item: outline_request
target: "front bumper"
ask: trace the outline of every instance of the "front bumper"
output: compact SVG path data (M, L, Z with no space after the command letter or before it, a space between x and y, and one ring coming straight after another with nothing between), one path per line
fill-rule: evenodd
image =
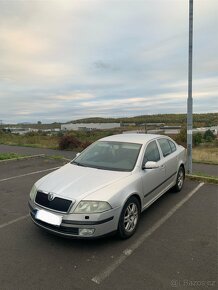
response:
M46 211L53 213L57 215L62 216L62 222L60 226L55 226L35 218L37 211L41 209L45 210L45 208L42 208L30 200L29 202L30 214L33 221L36 225L54 234L67 237L84 238L93 238L103 236L108 234L117 230L118 224L121 208L112 209L108 211L102 213L85 215L86 214L72 214L74 213L61 214L57 212L46 209ZM94 231L90 234L83 234L88 230L89 231Z

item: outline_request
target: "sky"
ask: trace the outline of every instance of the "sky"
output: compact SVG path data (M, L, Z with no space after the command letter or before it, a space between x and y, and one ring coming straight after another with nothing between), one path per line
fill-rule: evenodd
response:
M64 122L81 118L92 117L125 117L150 114L173 113L186 113L187 94L188 48L188 0L46 0L0 0L0 119L4 123L35 122L40 121L47 123L54 122ZM194 0L194 32L193 55L193 113L218 112L218 39L217 35L218 19L218 0Z

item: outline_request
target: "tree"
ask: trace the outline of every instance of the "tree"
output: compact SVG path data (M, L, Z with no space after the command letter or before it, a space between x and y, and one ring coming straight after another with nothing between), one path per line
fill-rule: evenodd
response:
M186 127L182 127L179 134L176 136L176 142L178 142L180 144L186 144L187 140L187 129Z
M196 145L200 145L198 144L202 143L203 136L202 135L200 132L196 132L198 133L193 134L193 144Z
M205 130L204 136L204 140L207 142L212 142L215 138L215 137L212 131L210 129L206 131Z

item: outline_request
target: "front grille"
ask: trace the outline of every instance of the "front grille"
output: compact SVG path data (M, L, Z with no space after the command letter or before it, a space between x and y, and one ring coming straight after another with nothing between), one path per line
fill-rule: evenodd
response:
M33 219L39 227L40 225L49 230L49 229L51 230L55 230L56 232L61 234L61 233L65 234L63 233L74 235L79 235L79 228L72 227L68 227L62 226L58 227L47 223L37 219L35 219L35 215L31 213L31 215Z
M38 191L36 195L35 202L40 205L47 208L58 211L63 212L68 212L69 209L72 202L71 200L66 199L58 197L55 197L53 200L49 201L48 198L48 194L44 193L40 191Z

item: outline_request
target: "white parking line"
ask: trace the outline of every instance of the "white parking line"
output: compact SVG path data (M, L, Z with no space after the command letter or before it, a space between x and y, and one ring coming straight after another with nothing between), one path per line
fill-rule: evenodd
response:
M23 177L36 174L44 172L50 171L61 168L59 167L53 167L55 168L51 168L38 171L28 173L24 174L11 177L2 179L0 179L0 183L1 182L9 180Z
M131 255L144 241L162 225L180 208L184 205L184 203L188 201L204 184L205 183L200 183L196 188L192 190L189 194L176 205L163 217L158 221L147 231L134 243L129 248L125 249L119 257L110 265L107 268L91 279L94 283L99 284L104 280L110 276L122 263L123 262L127 259L127 257Z
M25 215L18 218L10 221L2 224L0 225L0 229L1 229L7 226L15 223L22 220L27 218L28 216L29 218L29 214L27 215Z

